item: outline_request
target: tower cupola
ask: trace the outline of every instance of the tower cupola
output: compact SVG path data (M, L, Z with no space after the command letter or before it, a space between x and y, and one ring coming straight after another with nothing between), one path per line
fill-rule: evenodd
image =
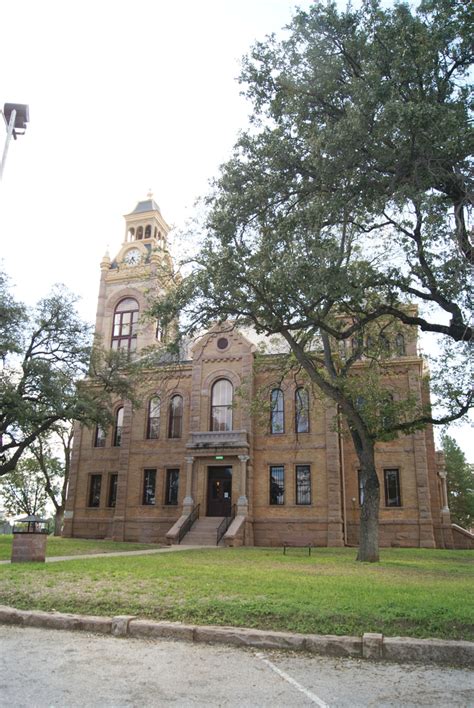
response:
M159 207L153 198L151 190L145 200L138 202L134 210L129 214L124 216L126 223L126 231L124 244L128 244L141 241L152 246L153 249L167 249L167 237L170 230L170 226L166 222L161 214Z

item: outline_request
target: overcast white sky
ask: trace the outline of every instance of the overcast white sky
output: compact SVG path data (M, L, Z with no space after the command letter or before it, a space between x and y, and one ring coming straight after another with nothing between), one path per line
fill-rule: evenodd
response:
M20 3L2 3L2 17L0 102L29 103L31 121L25 136L11 142L0 194L0 227L2 264L16 286L17 297L32 304L47 293L53 283L62 282L81 297L81 315L93 322L99 281L99 263L108 245L112 256L118 251L124 235L123 214L129 213L151 188L166 220L179 228L192 213L194 199L206 192L208 181L217 173L218 167L229 155L239 129L245 126L250 108L239 94L239 60L255 41L283 27L291 18L295 5L308 8L310 0L183 0L173 3L168 0L80 0L24 0ZM453 432L468 454L468 436ZM4 129L0 124L0 146L3 151Z
M94 318L99 272L98 265L109 243L111 252L117 252L124 233L122 214L129 213L151 188L167 222L182 225L196 198L206 191L208 181L229 154L238 130L244 125L249 111L236 80L240 59L254 41L289 22L295 4L289 0L187 0L173 3L164 0L102 1L27 0L2 6L2 21L0 102L29 103L31 122L26 135L11 143L0 195L0 224L4 264L13 279L21 297L34 302L52 283L61 281L84 298L83 313L87 318Z

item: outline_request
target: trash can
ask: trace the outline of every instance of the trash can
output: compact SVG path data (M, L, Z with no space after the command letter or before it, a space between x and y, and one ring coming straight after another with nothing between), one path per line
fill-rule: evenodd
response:
M48 532L47 525L47 521L37 516L32 515L23 518L16 521L13 528L13 541L11 562L45 562L46 552L46 545Z

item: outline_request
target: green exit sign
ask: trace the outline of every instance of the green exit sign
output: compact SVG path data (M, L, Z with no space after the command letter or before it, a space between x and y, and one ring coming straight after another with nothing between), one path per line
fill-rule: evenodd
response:
M215 460L223 460L224 458L224 456L220 455L216 456L215 455Z

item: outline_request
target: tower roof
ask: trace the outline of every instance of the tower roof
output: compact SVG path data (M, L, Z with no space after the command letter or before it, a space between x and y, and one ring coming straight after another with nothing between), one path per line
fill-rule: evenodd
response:
M159 207L153 198L151 190L147 195L147 199L142 201L138 202L135 208L130 214L135 214L147 212L152 211L157 211L161 213Z
M139 213L151 211L160 211L159 207L153 198L138 202L132 213Z

